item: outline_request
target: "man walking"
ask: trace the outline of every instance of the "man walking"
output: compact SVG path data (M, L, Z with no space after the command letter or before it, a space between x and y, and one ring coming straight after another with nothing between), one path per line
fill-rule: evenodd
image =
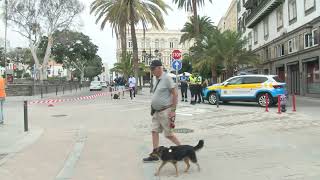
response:
M5 83L5 79L2 77L0 77L0 125L4 124L4 120L3 113L4 113L3 111L3 107L6 96L5 88L6 84Z
M180 146L180 142L177 138L172 131L174 127L174 120L176 115L175 113L177 102L178 94L177 96L176 86L172 79L168 74L163 72L162 64L160 60L155 60L151 63L150 67L153 74L156 77L154 81L153 95L151 104L152 126L152 133L153 151L148 157L143 159L143 162L152 162L157 161L160 159L155 155L154 150L159 147L159 133L164 132L165 137L175 144Z
M202 77L198 74L196 74L196 90L195 101L196 103L198 98L198 103L201 103L202 95L201 96L202 92L201 94L202 90Z
M181 89L182 101L188 102L187 99L187 95L188 85L187 81L188 81L187 75L186 77L184 72L181 78L180 77L181 85Z
M134 78L131 74L129 78L130 79L128 79L130 91L130 96L131 100L132 100L134 96L135 98L136 90L136 81L135 76ZM133 93L133 96L132 95Z

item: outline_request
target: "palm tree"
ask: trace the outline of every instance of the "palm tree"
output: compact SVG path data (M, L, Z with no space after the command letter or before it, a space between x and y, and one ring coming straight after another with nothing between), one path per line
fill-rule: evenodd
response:
M118 27L119 29L125 25L130 27L131 36L133 49L133 58L134 70L135 78L138 79L139 71L138 49L135 26L140 23L145 31L149 23L157 29L163 29L165 24L162 13L167 13L167 9L170 8L163 0L146 0L142 1L138 0L95 0L100 2L102 1L105 2L105 6L95 8L97 9L95 10L101 12L98 18L101 16L106 16L105 21L110 21L113 27Z
M205 16L201 17L198 16L199 28L199 32L200 34L198 38L202 41L204 39L215 29L215 26L214 26L212 21L211 21L210 17ZM181 32L183 32L183 34L180 39L180 43L184 43L188 41L188 42L197 38L195 31L195 19L192 15L192 17L190 17L190 22L186 22Z
M94 13L95 17L97 15L96 24L102 19L101 25L100 27L102 31L105 27L106 23L109 22L112 28L116 35L117 39L119 38L118 35L120 36L121 48L122 54L121 52L121 56L124 60L126 58L127 48L127 36L126 29L128 22L128 14L127 16L126 12L122 12L120 11L121 9L122 3L121 1L103 0L96 0L91 4L90 9L90 14Z
M219 53L222 57L224 60L224 65L226 68L227 72L227 76L230 77L234 75L234 70L238 69L240 64L242 65L245 64L254 64L256 63L258 59L257 55L254 54L250 51L248 51L244 48L246 44L246 40L241 38L241 34L238 33L233 31L228 30L222 33L222 35L223 39L219 42Z
M127 53L125 57L121 62L115 63L113 68L111 70L112 72L116 72L122 74L126 80L129 76L134 74L134 66L132 58L132 54ZM149 71L147 67L146 67L144 63L139 63L138 65L140 70L139 73L139 77L140 77L144 76L147 71Z
M174 3L177 4L179 9L185 8L186 11L192 11L193 13L193 17L199 17L198 16L197 7L200 7L204 5L205 4L205 0L173 0ZM194 20L194 30L196 37L198 37L200 35L200 31L198 19L196 18ZM210 3L212 3L212 0L209 0Z

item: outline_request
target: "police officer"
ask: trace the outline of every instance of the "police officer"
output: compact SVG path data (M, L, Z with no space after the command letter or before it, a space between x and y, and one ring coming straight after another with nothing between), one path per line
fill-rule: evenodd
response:
M180 79L181 85L181 89L182 101L188 102L187 98L188 84L188 80L187 75L186 77L184 72Z
M196 73L194 73L190 75L189 80L189 87L191 94L191 100L190 104L194 104L196 103L195 99L196 91L196 78L194 74Z
M195 80L196 82L196 88L195 86L196 90L194 91L196 91L195 98L195 102L201 103L201 98L202 100L201 96L202 86L202 78L197 72Z

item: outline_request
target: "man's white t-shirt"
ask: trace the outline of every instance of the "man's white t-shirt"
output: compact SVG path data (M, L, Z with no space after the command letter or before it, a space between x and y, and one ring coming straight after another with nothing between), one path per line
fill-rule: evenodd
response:
M136 81L135 77L130 77L128 81L129 81L129 87L135 87L136 85Z

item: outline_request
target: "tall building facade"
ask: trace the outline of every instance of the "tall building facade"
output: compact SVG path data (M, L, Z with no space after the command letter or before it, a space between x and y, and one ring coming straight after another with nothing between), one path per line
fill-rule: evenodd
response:
M252 73L271 74L277 74L279 78L286 82L289 93L293 93L308 96L315 96L320 97L320 73L319 69L320 59L320 48L319 44L320 38L320 0L237 0L238 23L237 27L238 31L242 33L242 37L247 39L247 48L259 55L261 63L261 66L253 68L245 67L242 69Z
M152 60L158 59L162 61L164 67L169 70L171 69L171 63L172 61L171 54L174 49L179 49L183 54L188 52L191 43L180 44L180 38L183 33L178 30L170 30L166 29L162 30L158 30L154 28L146 30L145 35L142 29L137 29L136 34L138 46L139 54L138 52L139 61L145 63L148 67ZM128 34L127 39L127 51L132 53L132 43L131 36L132 35ZM121 52L121 44L120 39L117 42L117 61L120 62Z
M227 30L236 31L237 31L237 0L232 0L232 1L227 11L223 17L220 20L218 24L218 29L222 31L222 32Z

